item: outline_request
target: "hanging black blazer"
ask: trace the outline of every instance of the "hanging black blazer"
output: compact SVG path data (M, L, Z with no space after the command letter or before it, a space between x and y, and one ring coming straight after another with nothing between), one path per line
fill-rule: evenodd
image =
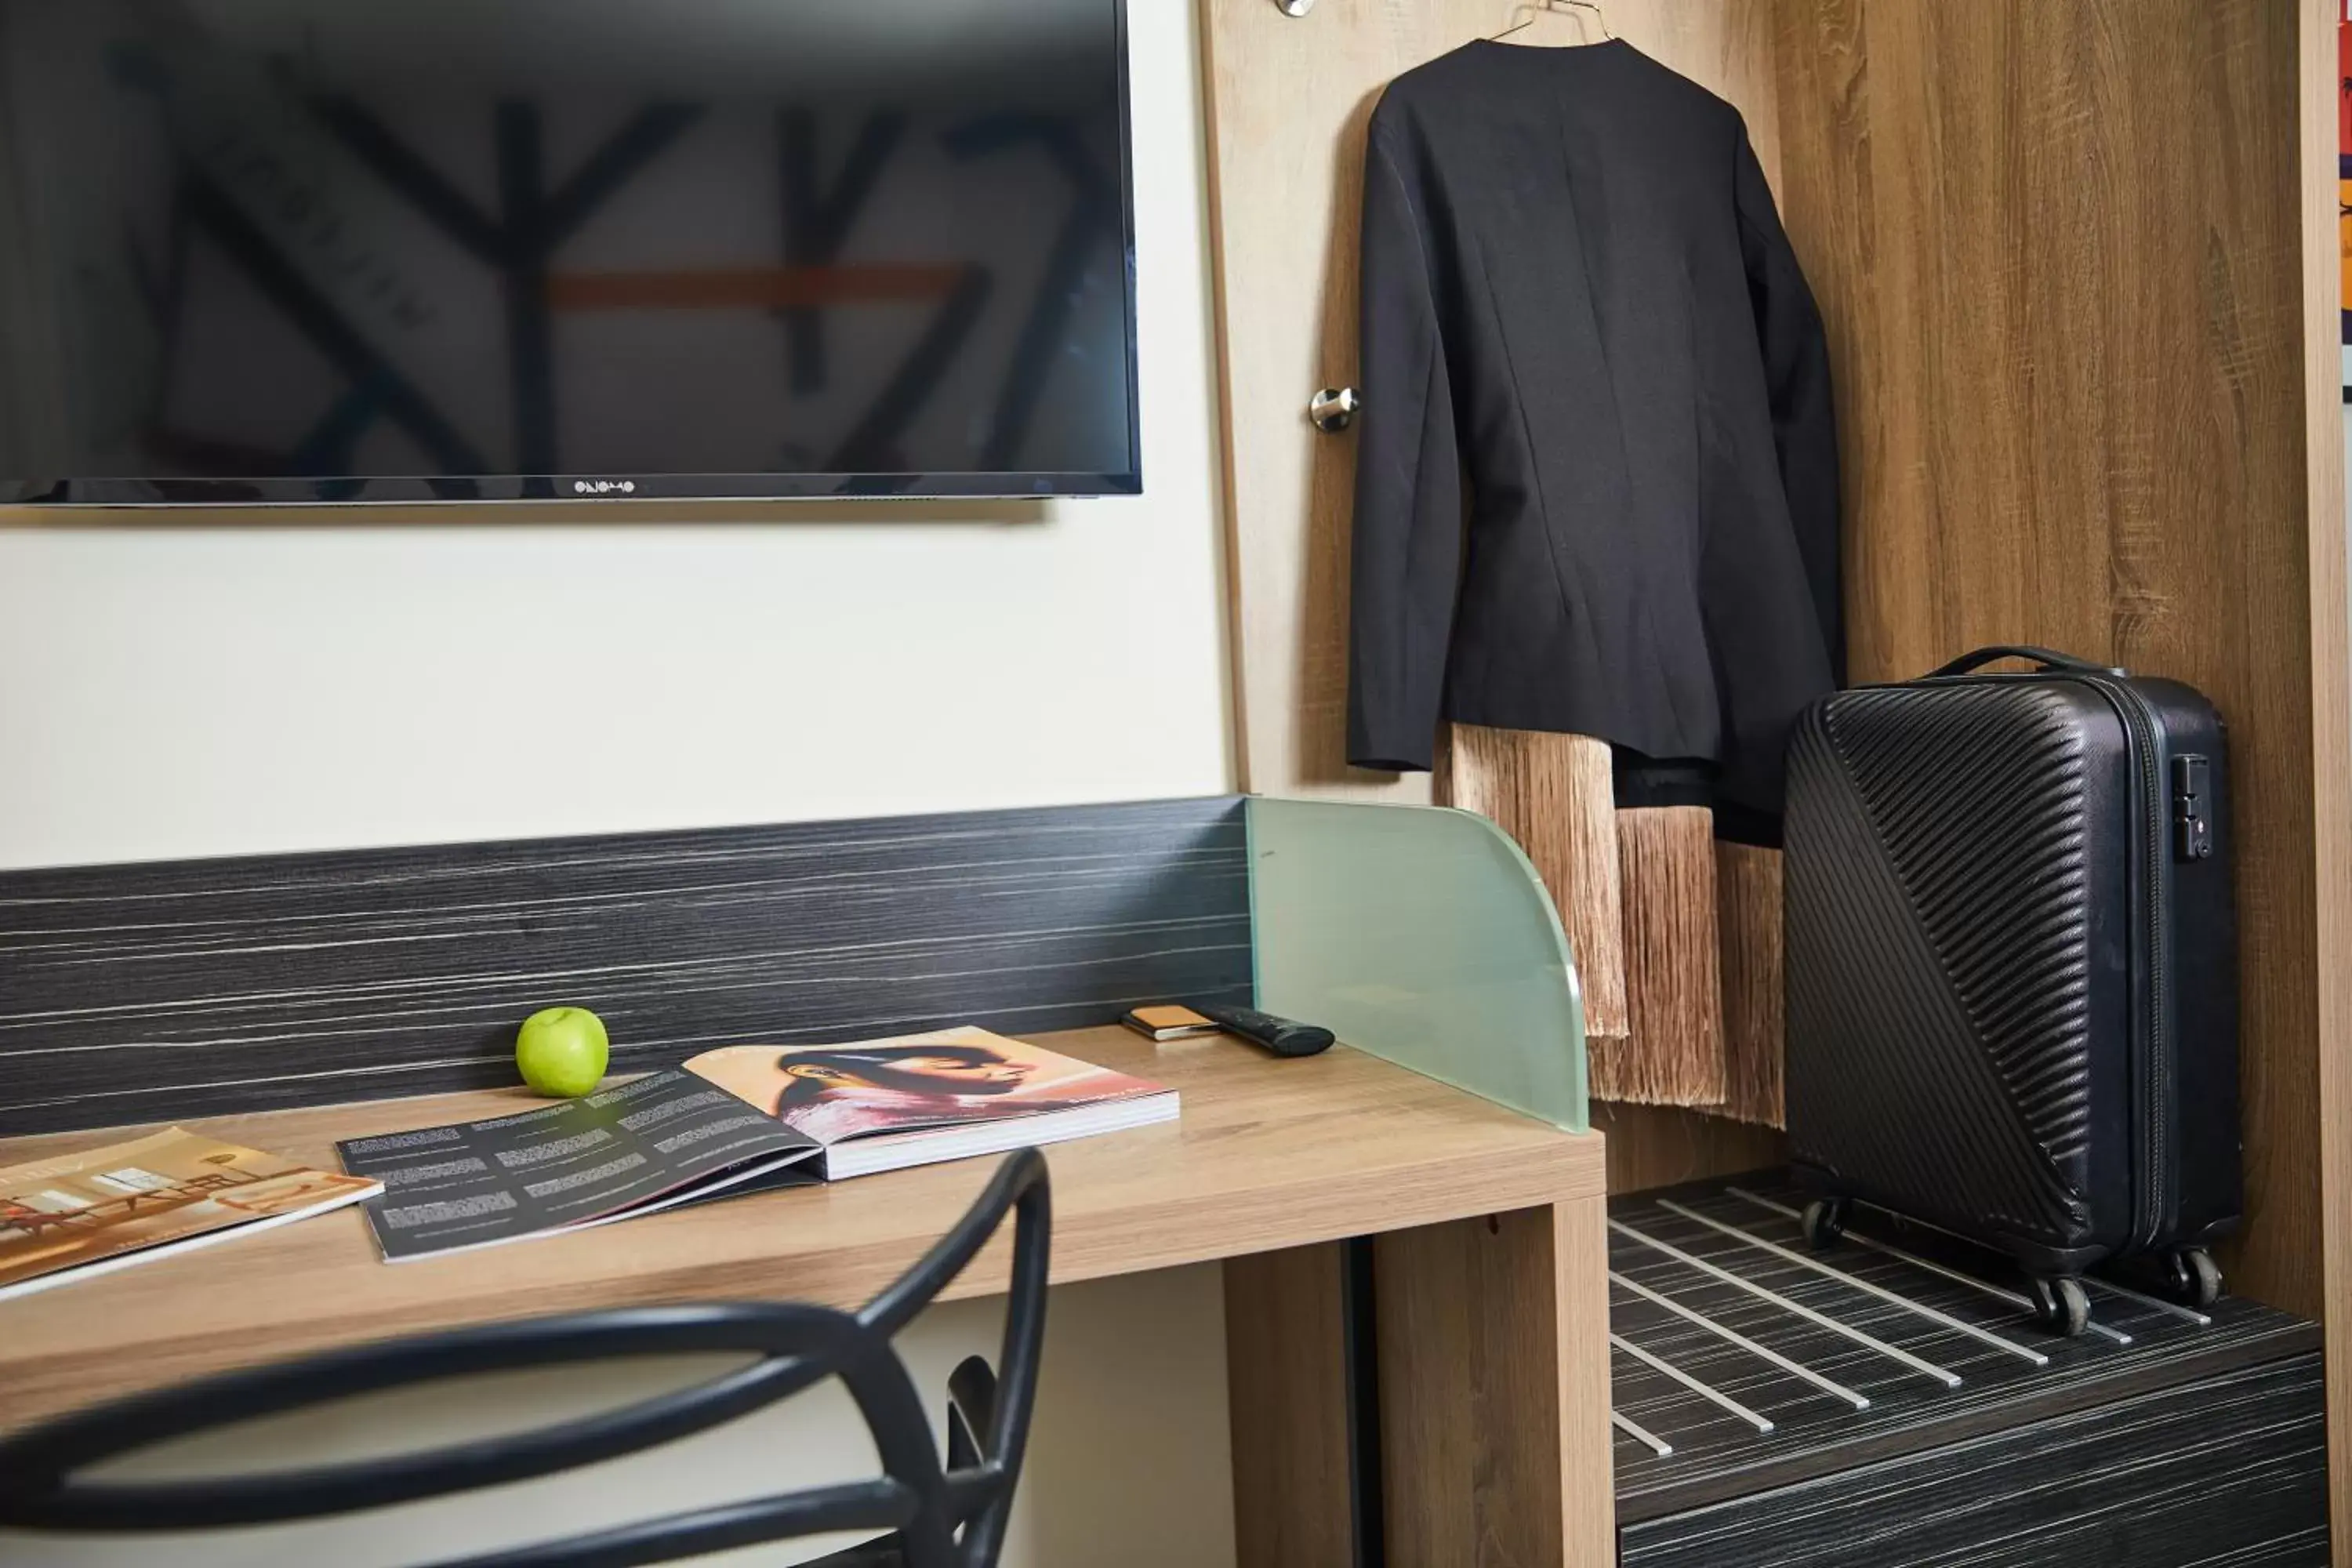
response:
M1841 660L1836 445L1822 325L1736 109L1621 41L1564 49L1476 42L1398 78L1372 115L1365 172L1358 470L1354 523L1349 757L1360 767L1427 769L1439 720L1593 735L1653 758L1713 763L1718 802L1778 814L1784 733L1799 708L1834 685Z

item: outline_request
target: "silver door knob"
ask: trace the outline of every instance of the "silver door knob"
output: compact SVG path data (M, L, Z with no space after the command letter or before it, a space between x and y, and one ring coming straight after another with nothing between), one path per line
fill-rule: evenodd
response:
M1304 17L1313 7L1316 0L1275 0L1277 6L1286 16L1294 18Z
M1309 418L1318 428L1327 433L1343 431L1350 426L1360 405L1359 397L1354 388L1325 388L1317 393L1311 400L1308 408Z

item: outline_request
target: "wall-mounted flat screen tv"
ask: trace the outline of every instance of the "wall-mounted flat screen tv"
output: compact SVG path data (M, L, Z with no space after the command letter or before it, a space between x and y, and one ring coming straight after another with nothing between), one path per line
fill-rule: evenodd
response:
M0 0L0 501L109 504L365 502L625 497L1010 496L1124 493L1140 489L1123 0Z

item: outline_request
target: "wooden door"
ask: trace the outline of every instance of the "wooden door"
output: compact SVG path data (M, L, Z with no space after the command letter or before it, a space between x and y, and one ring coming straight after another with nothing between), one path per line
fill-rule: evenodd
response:
M1524 12L1507 0L1321 0L1295 18L1272 0L1201 0L1210 114L1210 169L1224 393L1232 629L1242 787L1257 793L1429 800L1428 776L1367 773L1345 765L1346 641L1354 437L1317 432L1305 415L1316 389L1356 384L1357 243L1365 127L1383 85L1398 74L1475 38L1506 29ZM1770 6L1757 0L1602 0L1609 30L1740 106L1768 174L1777 181L1779 163Z
M1318 433L1305 413L1317 388L1355 385L1358 232L1366 123L1384 84L1403 70L1507 25L1507 8L1487 0L1416 0L1411 5L1323 0L1304 16L1291 17L1272 0L1202 0L1203 53L1210 120L1210 174L1226 428L1229 574L1240 771L1244 790L1276 795L1346 794L1427 802L1427 775L1391 776L1348 769L1344 761L1348 548L1354 447L1352 437Z

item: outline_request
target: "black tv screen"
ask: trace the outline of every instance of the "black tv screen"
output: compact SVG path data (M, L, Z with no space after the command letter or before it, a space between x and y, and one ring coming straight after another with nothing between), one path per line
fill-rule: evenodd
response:
M594 498L1088 494L1140 489L1123 0L0 0L0 501L263 503Z

